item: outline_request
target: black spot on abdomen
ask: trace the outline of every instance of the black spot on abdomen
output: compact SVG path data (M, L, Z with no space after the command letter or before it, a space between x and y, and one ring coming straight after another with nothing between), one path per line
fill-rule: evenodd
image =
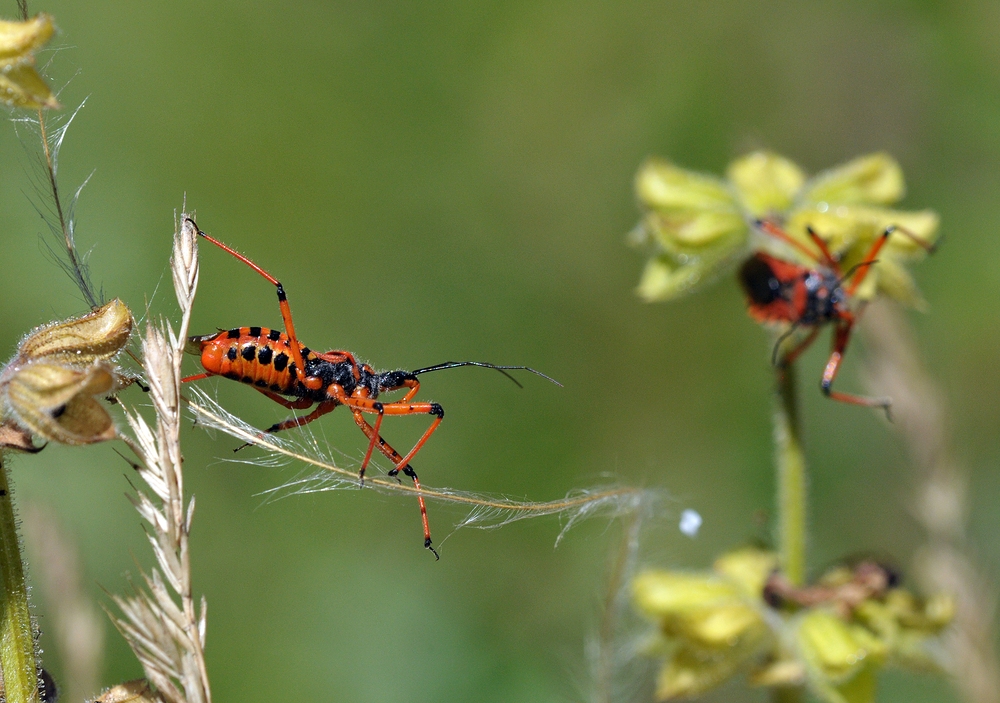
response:
M275 371L281 372L285 370L285 369L288 364L289 359L288 355L283 352L281 352L274 357L274 367Z

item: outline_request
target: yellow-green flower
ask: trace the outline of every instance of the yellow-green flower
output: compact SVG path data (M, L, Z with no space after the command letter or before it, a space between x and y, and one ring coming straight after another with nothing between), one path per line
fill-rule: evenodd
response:
M887 647L880 639L864 627L845 621L833 613L820 609L814 609L806 612L792 624L800 657L804 662L809 682L816 693L830 703L859 703L875 701L876 673L885 664Z
M48 42L55 30L51 16L43 13L30 20L22 22L0 20L0 101L10 106L35 109L60 107L55 96L34 68L34 53Z
M751 685L768 687L807 686L826 703L874 703L877 673L887 665L919 670L940 670L937 635L951 621L954 607L950 598L940 596L924 601L901 589L874 585L861 569L834 568L811 586L796 588L789 585L783 607L776 607L764 599L765 585L771 590L778 562L776 554L756 549L743 549L720 556L711 572L697 573L660 570L642 572L632 582L633 601L637 609L655 622L658 630L646 653L664 659L656 688L660 701L698 695L742 672L748 673Z
M691 172L663 160L650 159L638 171L635 187L644 218L630 236L631 243L648 247L652 254L639 283L638 294L648 301L673 299L716 277L759 248L809 267L817 265L797 250L755 230L754 223L764 218L777 224L811 251L817 250L805 232L809 225L826 241L845 272L863 260L869 248L890 224L902 230L890 238L855 297L867 300L881 293L913 307L922 305L921 297L903 264L922 258L926 251L913 238L932 245L937 236L938 216L930 210L915 212L893 210L886 207L902 198L905 190L901 168L888 154L880 153L864 156L810 178L791 161L770 152L754 152L735 161L728 167L725 179Z
M701 574L666 571L648 571L637 576L633 582L633 598L637 608L659 624L659 637L651 649L667 658L657 683L657 697L661 700L696 695L716 686L771 649L772 634L763 617L763 602L759 596L768 575L778 564L774 554L752 549L726 554L716 563L714 572Z

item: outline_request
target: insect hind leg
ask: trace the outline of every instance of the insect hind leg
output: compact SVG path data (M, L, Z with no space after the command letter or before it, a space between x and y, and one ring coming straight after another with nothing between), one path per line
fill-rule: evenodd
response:
M200 229L193 219L187 218L197 231L198 235L225 251L254 270L276 287L280 310L286 333L289 339L289 352L295 364L297 379L312 391L322 387L321 379L310 377L306 375L300 347L295 334L293 321L287 297L281 282L248 258L222 242L212 237Z

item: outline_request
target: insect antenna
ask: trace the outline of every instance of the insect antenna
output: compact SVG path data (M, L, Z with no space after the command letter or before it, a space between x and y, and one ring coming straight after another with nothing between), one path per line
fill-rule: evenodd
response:
M839 287L856 273L860 268L870 266L879 263L879 259L871 259L873 260L863 261L853 266L837 280L836 285Z
M519 388L523 388L522 384L506 371L513 370L522 370L530 372L543 378L553 383L558 386L563 387L561 383L543 373L529 367L523 366L508 366L496 365L484 362L468 361L464 361L458 362L450 361L420 369L411 372L414 376L435 371L466 366L474 366L493 369L497 370L516 384Z

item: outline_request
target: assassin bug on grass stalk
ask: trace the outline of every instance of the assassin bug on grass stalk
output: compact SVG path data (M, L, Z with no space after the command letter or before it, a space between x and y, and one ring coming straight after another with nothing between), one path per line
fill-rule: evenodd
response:
M498 370L520 387L519 383L506 371L525 370L560 385L544 374L525 366L501 366L475 361L447 362L412 371L400 370L377 372L369 365L359 362L351 352L343 350L316 352L303 345L296 337L288 301L281 283L249 259L204 232L189 218L198 234L249 266L275 286L285 331L260 327L244 327L189 338L189 350L200 355L205 372L184 378L185 383L217 375L246 383L285 408L296 410L318 406L308 414L274 424L264 432L271 433L305 425L343 405L350 409L356 423L370 441L359 471L361 482L375 448L394 463L388 476L397 477L400 472L411 478L417 490L424 533L424 546L438 556L432 545L425 503L417 474L409 463L438 427L444 416L444 409L436 402L413 402L420 386L417 376L425 373L464 366L476 366ZM421 415L433 415L433 421L406 455L401 455L379 435L385 415ZM377 399L379 394L406 389L399 401L383 402ZM365 413L377 415L373 426L365 417Z
M889 226L874 242L860 263L845 273L823 239L810 226L805 229L820 253L814 252L792 237L772 221L762 220L756 222L757 227L765 233L790 245L816 263L817 268L810 268L758 252L745 262L739 272L739 278L748 299L749 313L758 322L791 324L775 344L772 361L779 368L787 368L812 344L824 323L834 324L832 351L822 376L821 389L826 396L842 402L869 407L881 407L890 418L891 400L850 394L832 390L832 385L837 375L853 329L862 311L861 307L851 310L853 296L877 261L876 257L891 235L898 231L932 254L936 247L899 226ZM779 358L781 344L799 327L811 328L805 338Z

